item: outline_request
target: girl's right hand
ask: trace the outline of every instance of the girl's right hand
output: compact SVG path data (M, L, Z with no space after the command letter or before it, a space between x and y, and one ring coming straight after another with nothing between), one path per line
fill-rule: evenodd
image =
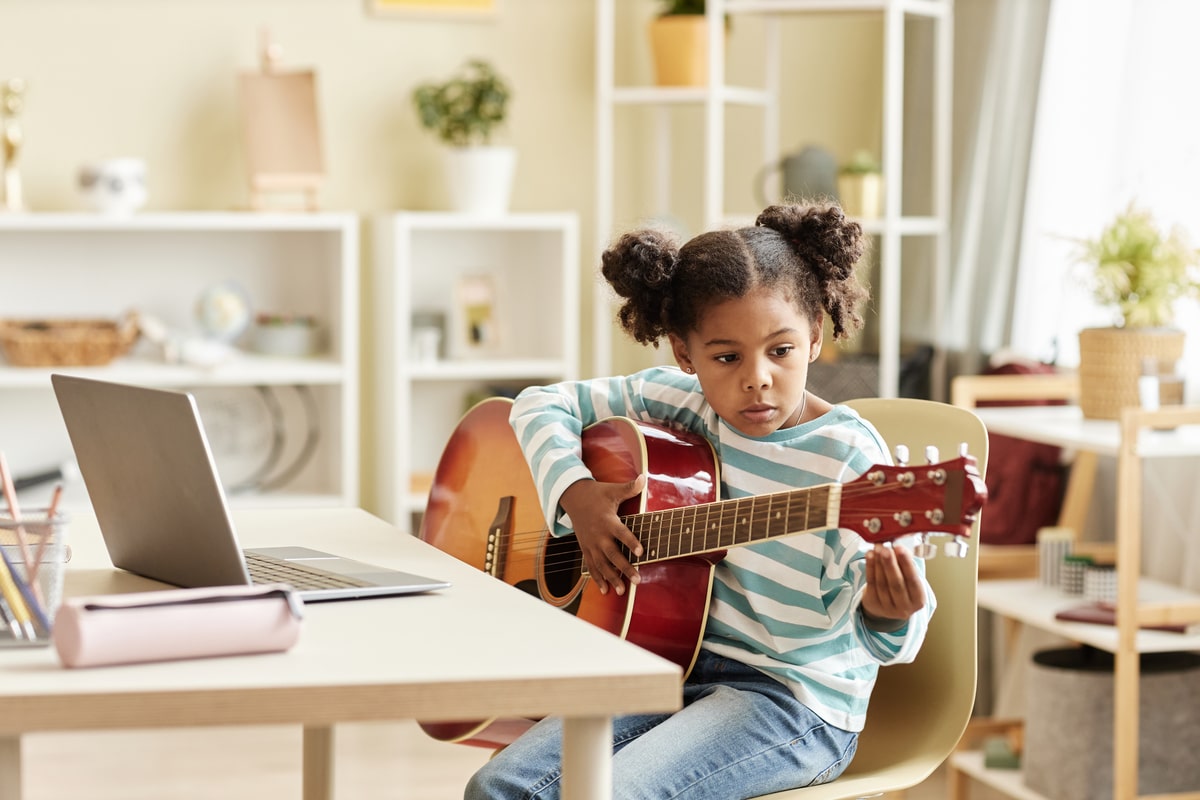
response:
M625 593L625 578L633 585L639 582L638 571L625 556L622 547L637 556L642 555L642 547L635 536L620 520L617 510L622 502L641 493L646 480L641 475L627 483L604 483L593 480L580 480L570 486L560 498L560 505L570 517L581 552L585 567L603 595L612 587L619 596Z

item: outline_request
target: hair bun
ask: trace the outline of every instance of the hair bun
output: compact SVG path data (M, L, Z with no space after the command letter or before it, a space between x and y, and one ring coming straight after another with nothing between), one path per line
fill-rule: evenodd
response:
M853 276L855 266L864 253L861 225L847 219L842 209L836 204L806 206L780 205L768 207L757 218L756 224L776 230L814 270L829 280L845 281Z
M601 255L601 272L617 295L624 299L618 313L618 319L625 330L641 343L655 343L664 332L664 307L670 300L671 282L679 262L679 250L674 238L661 231L646 229L625 234Z

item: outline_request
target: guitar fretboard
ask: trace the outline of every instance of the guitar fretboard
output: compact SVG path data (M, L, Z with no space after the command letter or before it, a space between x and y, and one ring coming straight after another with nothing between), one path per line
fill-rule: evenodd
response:
M722 550L792 534L838 527L841 487L837 483L810 488L682 507L626 516L622 520L643 545L643 556L629 558L633 564L640 564L678 557Z

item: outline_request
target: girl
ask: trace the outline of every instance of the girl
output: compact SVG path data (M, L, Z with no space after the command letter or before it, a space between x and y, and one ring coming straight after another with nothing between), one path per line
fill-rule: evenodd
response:
M630 376L528 388L516 400L510 417L556 535L576 535L587 568L601 589L623 593L639 574L619 550L622 544L640 555L639 542L617 517L618 504L642 491L642 478L624 485L596 482L580 457L580 431L603 417L622 415L691 430L710 440L721 463L723 499L854 479L888 457L881 436L852 410L826 402L806 389L808 366L820 353L826 312L836 340L863 324L857 308L867 295L853 271L863 251L861 229L834 206L785 205L763 210L754 227L701 234L678 249L667 237L650 229L627 234L603 254L603 275L624 300L618 317L626 332L645 345L667 338L679 368L651 368ZM618 798L744 798L832 780L847 767L855 751L878 665L912 660L921 644L934 603L918 563L901 548L871 548L852 532L832 528L824 533L783 537L731 550L716 569L702 649L683 689L683 709L673 714L633 715L614 719L614 795ZM547 718L499 753L472 778L466 800L559 798L561 723Z

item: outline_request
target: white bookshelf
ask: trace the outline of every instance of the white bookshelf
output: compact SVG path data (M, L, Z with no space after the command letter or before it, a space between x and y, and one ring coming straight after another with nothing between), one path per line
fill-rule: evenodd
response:
M271 387L283 412L284 451L278 467L284 470L297 455L311 429L318 433L312 455L291 479L267 491L234 492L233 505L358 505L359 501L359 249L357 216L347 213L161 212L120 216L80 213L0 214L0 319L118 318L130 310L159 319L177 336L201 336L195 313L198 297L210 286L231 281L245 290L254 311L313 316L322 328L324 344L312 358L275 358L250 352L247 334L235 341L236 351L229 359L208 368L165 362L161 350L141 340L129 354L103 366L23 367L0 361L0 445L17 476L39 472L73 460L70 445L50 384L51 372L77 374L110 381L195 391L222 478L237 485L262 457L259 446L268 433L253 429L267 418L258 387ZM67 486L68 508L87 506L86 492L79 481ZM22 496L25 505L43 503L53 485L43 485ZM312 402L296 399L303 391Z
M703 156L696 168L703 174L701 229L753 224L753 218L730 213L726 200L726 147L745 147L747 142L727 141L726 120L730 107L761 108L765 132L760 143L763 164L776 163L780 157L780 96L786 81L794 80L781 70L783 50L787 45L780 22L788 16L853 12L874 13L883 19L883 42L863 42L864 47L882 46L884 60L881 143L885 192L883 214L877 219L859 219L865 233L874 239L880 270L873 291L879 333L878 394L896 397L900 385L902 257L907 239L922 238L931 242L931 257L918 264L930 293L931 317L938 320L944 307L949 265L950 160L953 0L709 0L708 85L700 87L668 87L616 84L617 37L642 36L644 31L617 30L617 0L598 0L596 7L596 231L600 249L618 233L613 220L650 215L670 215L670 150L673 138L685 133L703 140ZM933 105L930 123L930 166L922 175L904 171L905 134L904 91L906 48L906 24L917 19L933 25L932 84ZM617 172L617 113L630 107L657 108L653 129L645 133L655 142L654 171L638 180L650 181L657 208L635 210L615 209ZM737 86L727 83L724 19L757 16L764 20L761 47L764 77L762 86ZM612 301L606 292L596 292L593 307L593 370L604 375L610 370L613 327ZM699 130L673 131L669 109L682 106L702 109L704 120ZM906 182L929 187L929 208L918 214L901 205ZM944 393L939 356L933 365L933 396Z
M575 213L557 212L478 216L436 212L403 211L379 215L375 220L375 332L376 464L378 513L401 528L411 531L415 514L423 510L428 496L428 486L445 444L471 399L499 390L511 393L525 386L578 378L579 340L579 225ZM462 280L486 276L495 290L495 341L478 352L458 345L457 290ZM441 314L444 325L443 350L437 359L413 359L412 323L414 311Z

